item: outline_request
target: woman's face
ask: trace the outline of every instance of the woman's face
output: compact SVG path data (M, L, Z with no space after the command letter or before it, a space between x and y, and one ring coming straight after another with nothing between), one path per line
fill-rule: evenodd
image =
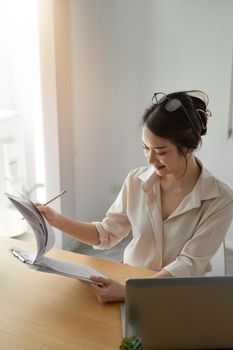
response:
M148 160L149 164L154 166L157 174L162 177L171 174L178 177L183 173L186 167L186 161L184 156L178 152L177 147L167 139L154 135L145 125L142 130L142 142L145 156Z

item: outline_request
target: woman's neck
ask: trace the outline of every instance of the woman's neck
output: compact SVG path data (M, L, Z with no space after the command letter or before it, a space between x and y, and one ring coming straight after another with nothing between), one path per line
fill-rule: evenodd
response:
M164 177L161 177L160 182L163 190L165 191L169 190L173 188L176 189L177 192L183 190L187 188L193 188L197 181L199 177L201 172L201 168L200 166L193 155L189 155L191 156L187 157L187 161L186 166L183 172L183 174L179 174L175 175L174 174L170 174Z

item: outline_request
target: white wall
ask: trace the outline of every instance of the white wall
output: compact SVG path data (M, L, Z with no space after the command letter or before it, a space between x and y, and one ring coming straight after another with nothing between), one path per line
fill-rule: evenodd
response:
M140 118L154 91L170 91L182 89L201 89L208 92L213 116L209 123L208 135L204 138L202 150L198 153L201 159L212 172L233 186L233 140L226 140L229 103L233 32L233 0L207 0L126 0L71 0L72 45L73 93L73 122L76 210L76 216L83 220L101 219L108 207L114 199L116 190L130 169L139 165L145 164L142 154L140 140Z
M76 196L77 200L76 209L77 216L83 219L101 219L113 200L123 180L130 169L145 163L141 150L140 135L140 119L143 111L148 102L148 95L145 91L148 82L147 75L142 72L147 70L147 54L143 54L143 46L147 32L147 14L142 18L140 13L149 11L144 2L92 1L72 1L71 5L73 42L72 40L73 58L74 129Z

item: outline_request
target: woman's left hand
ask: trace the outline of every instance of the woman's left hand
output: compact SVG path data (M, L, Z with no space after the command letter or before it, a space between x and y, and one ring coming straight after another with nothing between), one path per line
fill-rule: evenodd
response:
M92 291L100 302L102 303L117 302L124 302L125 300L125 287L121 284L113 280L107 278L101 277L92 276L91 279L94 282L102 284L100 285L84 282Z

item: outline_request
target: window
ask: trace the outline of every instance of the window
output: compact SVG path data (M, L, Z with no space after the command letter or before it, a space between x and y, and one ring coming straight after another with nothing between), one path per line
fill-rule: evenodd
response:
M20 224L20 220L16 220L16 215L4 195L4 192L10 192L16 195L22 194L33 200L43 201L45 196L44 183L44 159L41 102L38 36L37 0L1 0L0 5L0 115L0 227L0 235L7 236L14 236L22 233L25 229L25 223Z

